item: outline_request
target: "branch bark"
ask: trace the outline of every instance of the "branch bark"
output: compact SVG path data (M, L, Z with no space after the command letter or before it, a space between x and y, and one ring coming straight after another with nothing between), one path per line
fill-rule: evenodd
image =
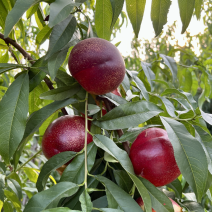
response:
M104 101L106 108L109 113L110 109L111 111L113 106L112 104L108 99L104 98L101 99ZM122 144L125 150L128 154L129 156L130 151L129 142L127 141L125 142L122 143ZM116 130L120 138L123 134L123 131L120 129L118 130Z
M7 45L9 46L9 44L10 44L18 50L24 57L26 59L32 64L36 63L35 62L33 58L19 45L16 41L8 37L9 38L4 38L4 36L1 32L0 35L0 39L4 40ZM53 85L51 81L48 77L45 77L44 80L47 85L48 86L50 90L53 90L54 89ZM68 114L65 108L62 108L61 110L64 115L68 115ZM14 58L16 61L17 63L17 58ZM12 55L13 57L13 54Z

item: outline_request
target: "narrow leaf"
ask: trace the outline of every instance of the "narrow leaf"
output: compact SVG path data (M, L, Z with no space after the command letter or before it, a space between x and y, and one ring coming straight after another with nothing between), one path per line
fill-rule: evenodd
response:
M24 210L24 212L39 212L43 210L48 208L52 208L57 207L57 205L61 198L70 196L74 194L78 191L79 187L75 184L70 182L61 182L56 185L53 186L49 189L38 193L31 198L26 206Z
M151 20L152 20L155 33L156 37L157 36L162 32L163 27L167 22L167 17L168 13L171 3L171 1L169 0L152 0L151 13Z
M110 0L97 0L96 3L95 23L95 24L98 37L108 40L110 40L110 37L112 32L110 26L111 28L112 19L113 15L112 6Z
M66 163L76 156L76 154L75 152L67 151L66 152L62 152L58 154L55 155L46 162L42 168L37 181L36 186L39 192L43 190L45 186L47 180L50 174L53 170L55 170L60 167L64 164Z
M201 109L200 109L202 117L208 124L212 125L212 115L208 113L203 112Z
M112 29L116 22L122 10L124 4L124 0L110 0L112 6L113 14L111 26L111 30Z
M77 83L71 86L69 86L57 88L53 90L51 90L41 94L40 97L42 99L53 100L57 101L66 99L71 97L78 92L81 88L81 86Z
M101 118L96 121L93 121L93 125L94 124L105 129L112 130L117 129L121 129L138 126L139 124L143 123L162 112L162 111L159 107L152 103L145 101L139 101L135 102L132 102L121 105L115 108L109 112Z
M26 138L37 130L38 130L42 123L51 115L56 111L70 104L77 103L77 100L75 99L66 99L68 100L57 101L50 104L37 111L33 113L27 121L26 127L23 140L24 139L26 139Z
M93 207L93 205L91 201L91 199L87 191L88 190L84 190L82 194L80 196L79 200L81 203L82 212L91 212Z
M173 78L173 82L176 81L177 77L177 73L178 71L176 61L175 62L174 58L167 56L163 54L160 54L160 56L164 61L167 66L168 66L171 71Z
M13 8L9 13L6 19L5 26L4 36L7 37L10 33L14 25L17 23L24 13L25 12L32 6L40 2L42 0L26 0L28 1L22 0L17 0Z
M200 20L201 14L201 7L203 3L203 0L195 0L195 13L198 20Z
M71 0L72 1L56 0L54 2L50 4L50 15L51 13L49 20L49 27L52 27L59 23L68 17L70 13L74 7L79 7L80 5L80 3L76 3Z
M133 211L134 212L141 212L143 211L139 205L138 205L132 197L120 188L114 183L108 179L102 176L96 176L94 177L102 183L103 183L106 188L107 188L118 204L119 208L125 212Z
M145 62L141 62L142 68L146 76L151 88L151 92L153 89L152 81L155 80L155 74L151 69L151 64Z
M197 197L198 202L200 202L203 195L206 184L208 174L208 170L207 159L204 151L201 145L196 138L193 137L187 130L183 124L174 120L169 118L161 117L161 119L167 131L170 140L172 144L174 149L175 157L177 163L182 174L185 178L194 191Z
M141 92L144 97L148 102L149 98L149 95L147 91L145 85L144 87L144 83L137 77L134 77L134 81Z
M143 184L144 184L147 189L149 193L151 198L152 204L153 209L157 210L157 212L174 212L173 207L171 202L166 195L147 180L144 178L139 177L139 178Z
M66 181L71 182L78 184L80 184L82 183L84 179L85 165L85 155L83 154L79 154L81 155L77 155L73 160L66 168L63 173L61 177L60 182ZM87 157L88 173L91 170L95 161L95 160L97 149L96 145L92 142L89 144L88 145L87 153L88 159Z
M183 34L186 30L191 20L195 5L195 0L178 0L179 7L181 20L182 24L183 24L182 31L181 33Z
M60 50L70 41L73 35L77 24L76 19L73 15L70 14L67 18L58 24L54 26L54 27L50 36L49 47L46 57L46 59L47 59Z
M0 152L6 163L9 163L10 158L14 153L16 149L21 141L26 124L27 115L28 111L28 106L29 84L29 79L27 74L21 74L11 85L8 89L6 93L3 97L0 103L0 118L1 116L0 131L1 136L0 139L0 146L1 144Z
M146 2L146 0L126 0L126 7L129 18L133 27L134 32L137 38L139 33L141 24L143 18Z
M43 27L41 31L37 34L36 39L36 44L39 44L40 45L46 41L46 39L48 39L52 31L52 27L51 29L47 24L45 27Z

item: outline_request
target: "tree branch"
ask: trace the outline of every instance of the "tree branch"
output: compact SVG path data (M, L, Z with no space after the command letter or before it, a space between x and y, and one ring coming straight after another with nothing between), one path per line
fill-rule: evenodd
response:
M104 98L101 99L104 101L106 108L109 113L110 109L111 111L113 106L112 104L108 99ZM129 142L127 141L125 142L122 143L122 144L125 150L128 154L129 156L130 151ZM116 130L120 138L123 134L123 131L120 129L118 130Z
M4 36L1 32L0 34L0 39L4 40L7 45L9 46L9 44L10 44L16 48L24 57L26 59L32 64L36 63L35 62L33 58L14 40L8 37L9 38L4 38ZM47 85L48 86L50 90L54 89L53 85L51 81L48 77L45 77L44 80ZM62 108L61 110L64 115L68 115L68 114L65 108ZM16 60L17 63L17 58L15 57L14 59ZM16 55L13 56L13 53L11 53L13 57Z

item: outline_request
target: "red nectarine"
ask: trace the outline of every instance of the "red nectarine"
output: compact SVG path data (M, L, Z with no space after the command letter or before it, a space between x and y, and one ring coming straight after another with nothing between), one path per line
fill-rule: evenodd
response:
M75 45L70 54L68 64L70 72L73 76L85 90L92 94L101 95L112 91L116 89L120 85L124 78L125 72L125 66L124 61L120 53L116 47L108 41L98 38L89 38L82 41Z
M59 117L59 118L55 120L49 125L44 134L42 141L42 148L43 152L47 159L48 159L57 154L61 152L68 151L72 151L77 152L81 151L84 147L85 131L85 118L79 116L67 115L65 116ZM88 145L92 141L93 137L89 134L88 133L87 141ZM90 128L91 122L89 120L88 125L89 130Z
M148 180L157 187L166 185L166 184L170 183L174 180L180 175L180 171L175 160L173 148L166 131L162 129L158 128L148 128L140 133L134 142L131 147L130 154L130 158L132 162L134 169L135 173Z

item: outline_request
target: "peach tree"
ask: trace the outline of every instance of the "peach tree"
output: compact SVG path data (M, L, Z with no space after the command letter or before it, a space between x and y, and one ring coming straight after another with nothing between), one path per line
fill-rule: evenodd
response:
M68 58L74 47L83 40L96 37L110 41L129 19L137 38L145 9L146 0L74 0L25 0L0 0L0 187L0 210L6 212L20 211L29 212L74 212L78 211L129 212L155 211L159 212L196 211L200 212L211 211L212 173L212 138L207 126L212 125L212 115L204 111L203 104L212 98L211 86L212 82L211 68L212 60L208 51L203 51L204 57L198 57L190 50L184 50L173 47L171 53L163 54L159 51L154 52L155 57L148 61L142 61L136 57L139 66L128 62L133 58L125 57L125 63L128 68L123 76L123 80L116 91L97 95L87 92L71 74L68 69ZM175 160L181 174L173 181L157 188L148 180L136 174L129 156L131 145L144 130L158 128L166 132L172 146ZM86 134L92 135L94 141L87 144L85 135L85 147L80 151L62 151L47 160L43 155L41 145L42 138L48 126L59 117L70 115L84 117ZM211 16L211 4L202 0L178 0L183 34L186 30L194 13L199 20L202 9L206 14L204 20ZM167 20L167 16L172 0L152 0L151 9L151 18L156 36L160 35ZM176 62L172 53L177 51L183 51L185 64ZM56 171L65 165L60 174ZM104 52L100 52L98 56L103 56L104 61ZM110 76L106 77L104 83L109 81ZM174 209L174 200L179 207ZM208 21L208 31L212 27ZM88 119L92 127L88 128ZM123 11L126 5L127 14ZM147 151L147 155L152 153ZM135 202L139 198L139 203Z

